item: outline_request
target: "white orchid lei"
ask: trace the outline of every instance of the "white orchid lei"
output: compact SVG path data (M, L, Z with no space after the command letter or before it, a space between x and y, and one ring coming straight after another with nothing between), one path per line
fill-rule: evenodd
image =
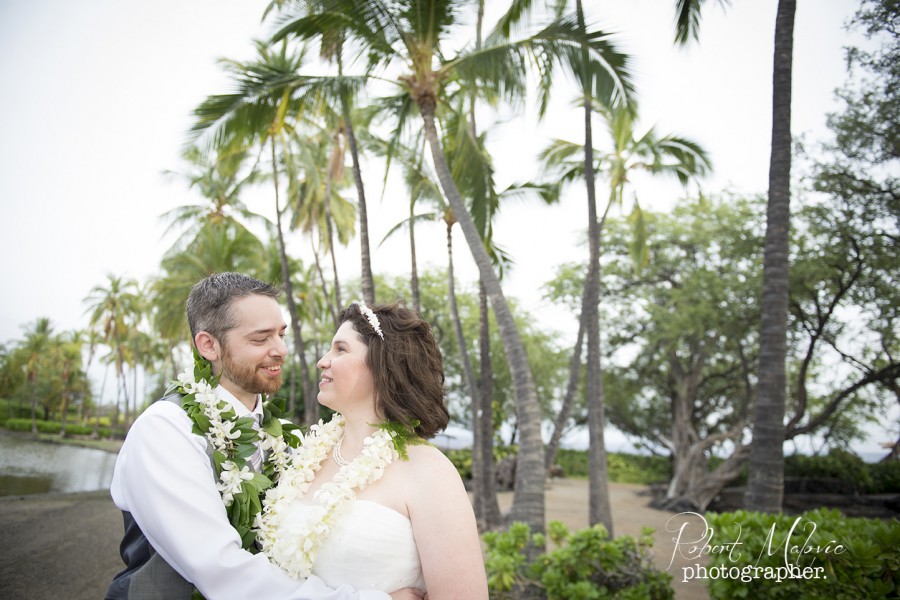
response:
M342 467L332 481L324 484L313 494L314 506L304 522L287 527L284 522L289 506L305 496L322 462L342 438L344 421L342 415L336 413L327 424L322 421L312 426L293 455L289 467L283 472L277 487L269 488L265 494L262 512L258 515L254 526L262 552L294 578L305 578L310 574L320 547L355 497L355 490L362 490L382 477L386 467L399 457L407 459L406 444L423 443L408 428L393 422L382 423L376 433L364 439L362 454Z
M253 417L238 417L232 407L214 393L220 378L212 376L211 364L194 350L194 367L179 374L170 389L183 395L181 405L193 423L192 433L204 436L213 449L212 455L217 479L216 485L226 507L230 522L240 535L243 547L256 554L255 535L251 527L262 507L261 499L267 489L271 488L289 466L291 449L297 447L301 439L292 431L299 429L295 424L281 422L281 417L285 412L285 400L262 397L263 419L259 430L254 426L256 422ZM264 457L261 473L251 471L248 459L257 451L257 443Z

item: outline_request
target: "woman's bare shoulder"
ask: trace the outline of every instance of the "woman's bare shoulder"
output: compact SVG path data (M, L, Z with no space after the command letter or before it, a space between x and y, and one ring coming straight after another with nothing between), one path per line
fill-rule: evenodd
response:
M452 462L446 456L441 450L429 443L421 444L410 444L407 448L409 459L408 463L411 470L419 477L430 479L435 478L443 479L450 475L454 475L459 480L459 474Z

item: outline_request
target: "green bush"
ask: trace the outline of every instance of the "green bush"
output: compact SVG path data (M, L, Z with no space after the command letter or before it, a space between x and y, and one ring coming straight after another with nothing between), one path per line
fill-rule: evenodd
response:
M14 431L31 432L31 418L23 419L8 419L3 426L8 429ZM52 434L59 434L61 430L61 423L57 421L36 420L36 425L39 433ZM93 434L93 425L85 425L72 423L66 425L66 433L72 435L89 435ZM101 437L111 437L111 432L110 428L100 426L97 433Z
M572 533L559 521L549 523L549 536L556 548L540 555L529 565L523 552L530 542L540 547L545 544L545 536L538 534L532 536L529 527L522 523L515 523L506 531L484 533L483 538L486 548L485 561L491 599L504 600L517 597L517 590L528 587L547 600L573 600L624 599L668 600L674 598L670 575L654 568L648 549L652 546L652 529L646 529L638 541L627 535L611 539L605 528L600 525Z
M872 482L868 466L861 458L850 452L840 449L831 449L827 456L811 456L795 454L785 457L784 473L786 477L827 478L836 479L851 484L857 492L864 492L871 488Z
M871 485L868 492L873 494L888 493L896 493L900 492L900 461L890 461L881 463L867 464L866 466L869 472L871 481Z
M31 412L30 404L16 402L6 399L0 399L0 413L3 419L22 418L30 418Z
M444 453L454 465L459 473L462 479L467 480L472 478L472 451L470 447L464 449L444 450ZM494 446L494 461L495 465L505 457L516 454L517 450L517 446Z
M633 483L648 484L668 480L671 476L671 470L669 461L667 457L632 454L628 453L607 453L608 472L610 481L621 483ZM567 477L587 477L589 473L589 463L588 452L584 450L561 449L557 452L556 463Z
M900 593L900 522L858 518L845 518L836 510L819 509L796 516L739 511L719 514L709 513L705 516L715 538L708 541L711 549L707 583L712 599L749 598L791 599L826 598L837 600L857 600L871 598L897 598ZM715 551L715 546L738 541L733 553ZM732 575L720 576L727 569Z
M668 481L671 477L671 465L668 457L619 453L610 453L608 457L608 467L610 481L621 483L649 484Z

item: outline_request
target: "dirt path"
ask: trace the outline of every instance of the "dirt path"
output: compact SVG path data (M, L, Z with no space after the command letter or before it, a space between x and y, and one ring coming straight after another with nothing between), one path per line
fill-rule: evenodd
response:
M122 530L121 514L112 503L107 491L74 494L54 494L0 498L0 597L35 600L96 600L102 597L112 576L121 569L118 548ZM665 569L672 555L672 534L665 534L665 523L671 514L648 507L649 498L643 485L611 484L610 489L616 534L638 535L643 526L656 528L654 558L660 568ZM553 481L547 488L547 519L561 521L572 529L587 527L587 480L564 480ZM681 573L677 559L670 570L678 600L699 600L708 598L704 587L696 583L682 584L675 575ZM499 499L503 509L509 508L512 493L502 493Z

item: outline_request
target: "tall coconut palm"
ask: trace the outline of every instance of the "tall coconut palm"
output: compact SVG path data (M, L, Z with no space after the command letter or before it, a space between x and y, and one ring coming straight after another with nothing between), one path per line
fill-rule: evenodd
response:
M347 245L355 231L354 227L356 212L354 205L341 195L341 190L350 183L344 168L344 154L339 135L333 127L303 134L294 133L287 169L290 175L288 208L291 212L290 228L309 234L314 244L314 254L323 284L326 285L318 260L320 252L325 251L331 260L334 291L331 309L333 320L337 320L338 313L343 305L340 290L340 277L337 269L336 250L337 243Z
M786 376L785 372L789 275L791 135L792 49L796 0L779 0L776 18L773 78L772 137L769 171L768 201L761 311L759 380L755 410L748 482L745 505L750 511L781 512L783 490Z
M257 54L254 60L243 62L224 59L220 62L229 73L236 88L234 93L208 96L194 111L196 118L189 135L192 140L202 136L213 146L231 151L256 145L262 150L267 148L270 155L276 217L275 230L281 268L281 280L285 289L295 353L300 363L302 380L307 383L310 379L298 310L289 267L282 219L284 211L280 188L281 164L291 164L286 156L287 131L293 130L296 118L308 104L302 95L310 81L299 73L305 63L305 49L293 50L285 43L274 49L261 42L256 42Z
M151 281L149 286L151 298L152 315L156 330L166 339L190 343L191 337L184 314L184 308L191 289L196 282L214 273L228 271L238 271L260 278L264 277L268 269L268 257L260 240L248 231L230 226L226 223L209 223L202 228L194 239L184 251L165 256L161 263L162 273Z
M796 0L778 0L774 35L771 147L770 151L767 218L764 257L760 334L759 382L755 407L748 482L744 508L766 512L779 512L782 506L783 492L786 374L787 323L789 272L791 135L790 130L791 115L793 36ZM677 21L676 42L683 45L699 37L699 26L704 0L676 0ZM718 0L721 5L729 4L727 0Z
M590 468L589 519L591 523L602 522L612 533L612 519L607 486L607 472L604 433L605 417L599 344L599 316L597 304L599 297L599 232L594 181L592 147L591 106L597 101L611 107L630 105L634 111L634 104L627 69L627 57L608 45L599 56L589 41L597 34L589 32L581 0L576 0L573 13L568 19L578 43L555 55L548 68L538 71L543 95L540 116L544 115L558 69L563 69L573 76L578 83L583 111L585 140L584 145L584 165L588 212L589 265L579 326L587 333L587 382ZM523 20L535 3L530 0L522 0L514 3L498 25L498 33L508 35L514 23ZM566 9L568 2L558 2L552 7L559 19ZM609 77L610 69L620 74L619 79ZM576 353L580 354L581 349L576 347Z
M626 85L615 61L611 62L605 34L595 32L588 38L578 35L571 19L556 21L533 36L520 41L489 44L478 52L462 54L446 61L441 47L460 18L464 1L438 2L434 0L408 0L401 2L346 0L314 15L288 15L274 39L294 35L305 37L329 35L339 30L368 57L371 63L388 73L396 63L406 72L395 81L403 90L407 109L413 107L418 109L441 187L462 230L485 285L503 340L515 384L520 438L519 464L516 473L516 488L509 518L525 522L537 530L544 529L543 461L539 406L534 382L522 341L479 231L463 200L442 147L436 119L438 105L446 95L446 87L478 80L480 85L493 85L497 96L518 98L524 92L522 66L528 58L545 62L545 68L566 49L580 48L582 41L598 59L590 65L605 75L603 81L623 94Z
M86 397L87 388L85 384L87 375L81 370L83 358L82 353L84 341L81 332L75 331L61 335L55 340L54 359L57 363L60 370L61 421L60 438L66 437L66 430L70 403L75 395L79 391Z
M38 432L36 420L37 394L38 390L37 381L44 362L51 347L52 335L52 326L49 318L38 318L33 325L26 329L24 337L16 348L13 362L21 368L25 376L25 380L29 386L31 398L31 433L37 437Z
M638 136L635 131L634 115L627 109L610 110L596 104L594 109L604 117L611 147L607 149L594 149L595 172L604 174L609 180L609 199L598 226L598 234L602 233L606 217L613 205L623 206L625 189L630 184L630 176L637 171L644 171L654 175L674 175L684 186L693 178L704 176L712 168L706 151L693 140L676 134L658 135L653 128ZM569 183L584 178L584 165L581 145L557 139L543 151L542 156L551 180L563 183ZM570 369L570 382L547 451L547 465L552 464L562 431L574 400L574 392L577 386L578 374L584 333L584 324L582 319ZM639 229L640 220L633 219L635 228L631 254L637 269L647 260L647 248L643 232ZM634 216L640 211L635 198Z
M90 313L90 326L100 332L105 344L109 347L114 357L118 389L122 392L117 395L112 425L114 435L118 426L119 416L119 398L124 396L125 416L125 424L129 422L128 399L124 369L126 362L127 345L130 328L134 327L139 318L139 295L137 282L133 279L108 274L106 284L94 286L84 301L88 306L86 313Z
M176 207L163 214L160 218L169 223L166 232L181 229L181 233L169 251L176 252L186 247L206 223L226 223L232 226L247 229L245 222L267 224L266 218L249 210L240 198L247 185L260 178L255 168L243 173L248 154L245 150L219 153L196 146L191 146L182 154L189 167L185 172L165 171L166 176L179 178L201 194L206 202Z

